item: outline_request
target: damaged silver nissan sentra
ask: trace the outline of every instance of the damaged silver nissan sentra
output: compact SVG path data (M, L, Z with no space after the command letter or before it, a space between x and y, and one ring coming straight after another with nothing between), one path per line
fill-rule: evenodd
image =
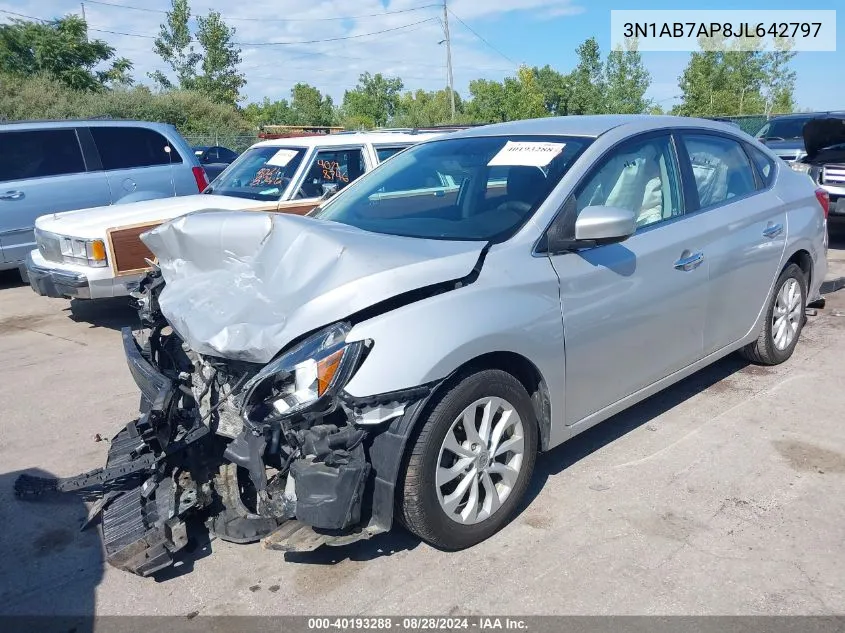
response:
M812 183L736 128L712 122L666 117L572 117L518 122L469 130L411 147L356 181L308 217L208 210L171 220L141 237L159 263L135 295L144 329L122 332L126 356L141 393L140 416L114 437L105 468L64 480L19 479L16 493L27 498L52 488L96 497L109 562L143 576L168 566L188 541L186 522L198 517L219 538L236 542L262 541L270 549L309 551L323 544L341 545L391 529L395 518L424 540L448 550L472 546L502 528L523 500L538 450L547 450L732 351L741 350L755 362L774 364L788 359L798 341L808 303L819 300L827 247L825 198Z

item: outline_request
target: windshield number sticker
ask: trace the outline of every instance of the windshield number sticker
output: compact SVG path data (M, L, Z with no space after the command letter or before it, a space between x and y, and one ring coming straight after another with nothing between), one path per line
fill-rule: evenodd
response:
M514 166L545 167L557 156L561 153L566 144L549 142L520 142L508 141L504 147L489 161L488 166Z
M297 154L296 150L285 149L281 149L274 154L271 158L267 160L266 165L285 167Z

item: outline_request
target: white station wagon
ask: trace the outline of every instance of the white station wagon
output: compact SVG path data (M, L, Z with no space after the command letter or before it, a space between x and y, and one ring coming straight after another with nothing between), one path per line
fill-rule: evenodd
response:
M99 207L46 215L36 218L35 229L37 248L27 256L25 272L34 291L42 296L93 299L128 295L148 269L152 255L138 235L168 220L196 211L211 209L254 211L271 211L304 215L325 199L399 151L439 134L408 131L381 131L348 133L270 140L257 143L241 155L200 194ZM450 183L430 183L422 175L419 187L437 186L448 187Z

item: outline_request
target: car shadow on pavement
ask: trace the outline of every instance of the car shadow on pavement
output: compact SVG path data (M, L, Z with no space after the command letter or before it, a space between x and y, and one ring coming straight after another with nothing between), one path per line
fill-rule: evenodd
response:
M0 290L25 286L28 285L26 282L22 281L20 274L17 270L7 270L5 271L0 271Z
M73 299L69 303L68 307L64 309L70 319L76 322L87 323L93 328L97 327L118 330L127 326L139 328L140 324L137 312L130 304L128 297L117 297L108 299L86 300Z
M88 514L83 500L77 496L54 494L28 501L15 498L14 482L23 471L0 473L0 594L0 630L8 631L27 630L52 630L56 626L82 633L93 630L93 616L95 612L95 590L103 576L103 555L98 530L92 526L82 533L79 529ZM55 477L49 473L30 469L27 474L45 477ZM58 616L58 620L34 621L31 616Z
M392 555L399 552L413 550L423 542L419 538L402 528L395 516L393 526L389 532L377 535L370 539L339 547L323 546L311 552L285 552L285 561L310 565L334 565L347 561L367 561Z
M519 515L530 505L546 484L547 479L558 474L591 454L643 425L731 375L748 366L749 362L743 359L737 354L732 354L727 357L701 370L670 387L594 426L548 452L540 454L536 463L534 475L518 512Z

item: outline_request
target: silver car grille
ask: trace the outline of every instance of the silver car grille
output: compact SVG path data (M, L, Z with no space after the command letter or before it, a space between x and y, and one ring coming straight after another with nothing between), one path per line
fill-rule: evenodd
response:
M845 185L845 165L824 165L822 169L821 178L821 184L841 185Z
M59 237L57 235L36 229L35 232L36 244L41 255L45 260L57 262L62 262L63 258L61 250Z

